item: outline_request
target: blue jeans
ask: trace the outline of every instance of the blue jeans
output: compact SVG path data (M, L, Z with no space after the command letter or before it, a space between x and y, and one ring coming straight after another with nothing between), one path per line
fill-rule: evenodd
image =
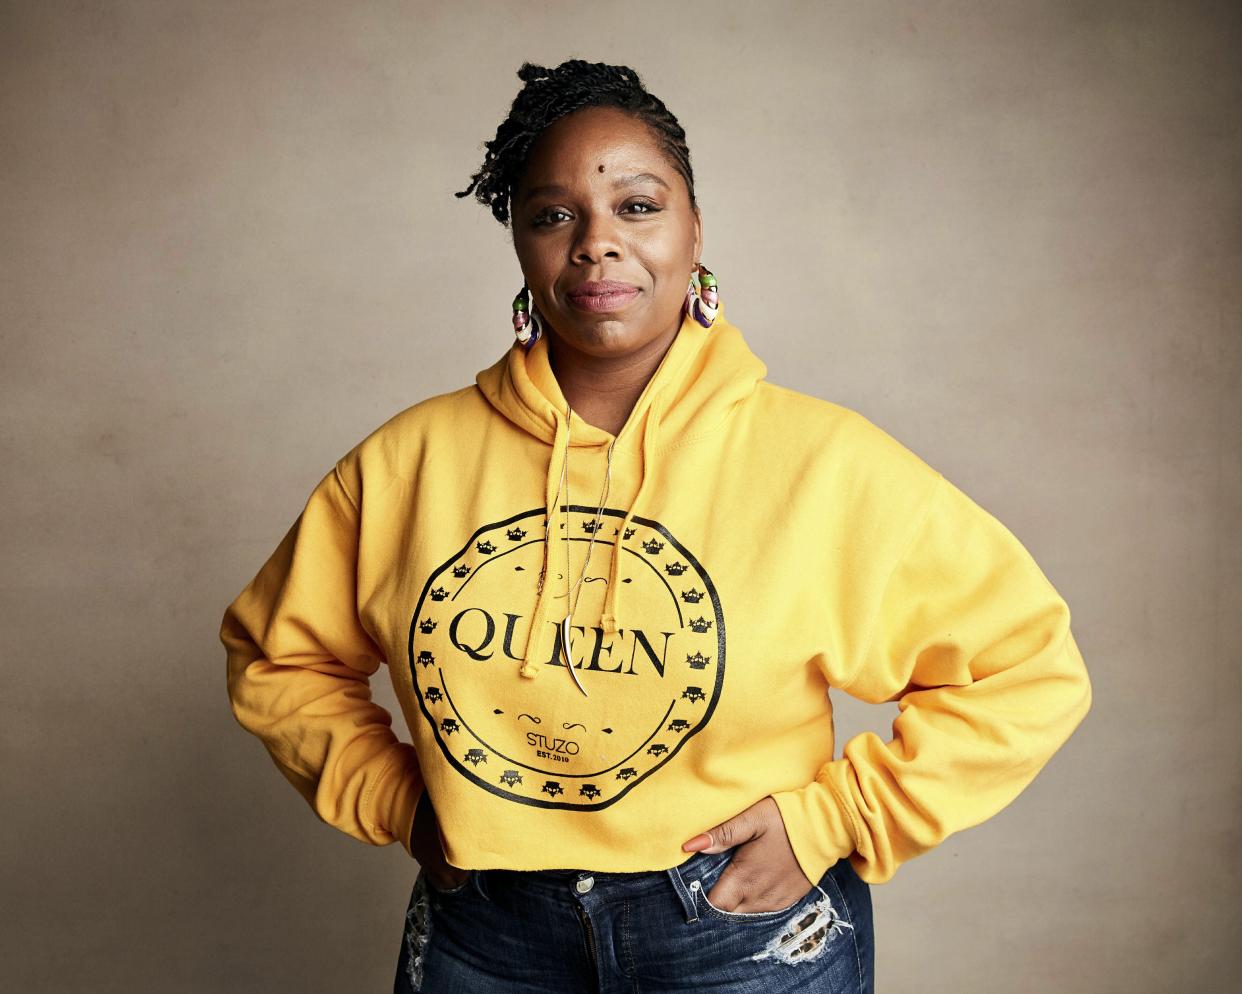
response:
M711 991L732 994L814 992L821 994L874 994L874 941L870 889L844 857L827 871L815 887L788 908L751 913L722 911L707 903L706 896L732 858L734 849L716 854L695 853L677 867L660 871L626 873L573 870L473 870L464 882L448 890L436 889L420 870L408 905L394 994L636 994Z

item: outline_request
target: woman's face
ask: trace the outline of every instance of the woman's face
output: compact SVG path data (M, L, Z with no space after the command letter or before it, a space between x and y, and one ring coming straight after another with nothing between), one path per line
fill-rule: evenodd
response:
M701 216L691 205L687 185L642 119L614 107L589 107L559 118L537 138L511 203L511 224L516 254L534 301L551 335L582 352L599 357L616 357L635 352L666 335L670 340L680 326L690 273L701 256ZM620 292L605 292L602 280L626 285Z

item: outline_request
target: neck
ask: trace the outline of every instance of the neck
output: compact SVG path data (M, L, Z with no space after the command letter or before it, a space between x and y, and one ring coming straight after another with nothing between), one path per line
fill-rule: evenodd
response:
M552 333L548 340L548 359L559 386L575 416L614 436L618 435L626 423L635 404L675 339L680 326L680 320L672 331L660 336L631 353L620 356L597 356L582 352Z

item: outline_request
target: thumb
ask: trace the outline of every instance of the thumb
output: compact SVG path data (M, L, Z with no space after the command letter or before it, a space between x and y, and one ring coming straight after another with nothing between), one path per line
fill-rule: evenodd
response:
M719 853L756 838L762 833L755 819L748 817L748 812L743 812L701 833L683 844L683 851L696 852Z

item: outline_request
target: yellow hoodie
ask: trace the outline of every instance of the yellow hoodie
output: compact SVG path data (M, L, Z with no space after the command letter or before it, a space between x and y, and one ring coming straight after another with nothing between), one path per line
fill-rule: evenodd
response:
M1001 523L895 439L851 409L774 385L722 308L710 330L687 318L615 441L608 473L609 433L571 415L548 362L546 337L527 351L515 344L470 386L418 402L378 427L326 472L277 549L225 612L221 630L232 710L324 822L368 844L408 843L416 804L425 789L434 801L447 860L457 868L659 870L684 862L683 842L770 794L777 802L796 859L812 882L844 855L870 884L887 881L899 865L1000 811L1020 793L1085 717L1092 694L1065 603L1024 547ZM866 732L849 740L835 761L830 686L868 702L898 701L891 742ZM398 739L389 713L371 700L368 680L385 662L413 743Z

